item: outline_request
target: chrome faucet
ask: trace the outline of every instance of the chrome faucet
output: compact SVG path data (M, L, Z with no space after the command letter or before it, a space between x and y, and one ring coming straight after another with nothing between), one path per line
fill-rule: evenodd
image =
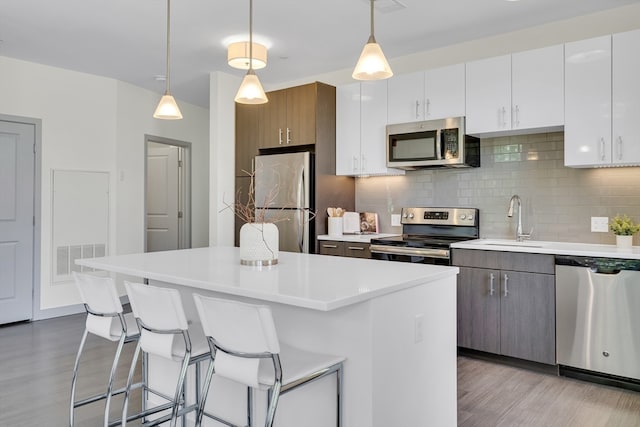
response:
M525 239L531 238L531 232L528 234L524 234L522 231L522 205L520 197L517 195L513 195L510 200L509 205L507 216L509 218L513 217L514 204L517 203L518 213L518 219L516 233L516 241L521 242Z

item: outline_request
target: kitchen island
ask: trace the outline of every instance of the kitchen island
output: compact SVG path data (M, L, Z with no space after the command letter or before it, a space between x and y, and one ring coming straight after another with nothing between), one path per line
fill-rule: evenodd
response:
M352 427L373 426L456 426L456 406L456 267L448 267L280 252L278 265L260 268L240 265L239 249L227 247L206 248L116 256L76 261L80 265L147 279L152 283L180 289L188 318L197 319L191 293L196 293L271 305L280 340L307 350L342 355L347 358L344 367L343 425ZM322 387L324 380L310 386L309 395L299 392L283 396L275 419L278 426L330 426L335 416L332 384L326 384L322 393L312 389ZM150 377L161 376L161 371L150 366ZM336 380L327 376L327 382Z

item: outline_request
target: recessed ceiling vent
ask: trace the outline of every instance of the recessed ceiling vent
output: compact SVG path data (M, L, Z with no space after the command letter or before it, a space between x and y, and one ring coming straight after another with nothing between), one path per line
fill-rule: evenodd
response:
M407 8L407 6L401 2L397 0L374 0L374 8L381 13L390 13ZM365 3L370 4L370 0L361 0Z

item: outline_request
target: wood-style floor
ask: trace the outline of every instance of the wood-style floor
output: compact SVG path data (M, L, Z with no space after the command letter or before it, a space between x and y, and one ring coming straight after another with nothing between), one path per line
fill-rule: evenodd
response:
M640 426L640 393L535 372L465 357L458 357L458 425L465 427L522 426L543 427L609 427ZM62 427L68 425L68 402L72 366L84 325L84 314L54 319L0 327L0 427ZM114 346L95 337L88 342L77 392L82 395L98 390L106 381L106 376L113 356ZM98 403L76 410L76 426L96 427L101 425L102 406ZM119 372L120 384L124 381L133 349L133 345L127 345L121 360L122 368ZM113 404L115 416L122 399L115 399ZM134 409L140 405L139 395L132 402Z
M0 427L61 427L69 425L69 400L72 368L84 327L85 315L82 314L28 323L21 323L0 327ZM80 398L104 392L116 345L103 339L90 335L81 362L76 397ZM104 405L103 400L77 409L75 413L77 427L102 427ZM116 387L124 387L135 344L126 344L120 360ZM120 419L122 407L122 396L116 396L112 403L112 419ZM140 409L140 393L133 393L130 404L130 413ZM128 423L134 427L140 423Z

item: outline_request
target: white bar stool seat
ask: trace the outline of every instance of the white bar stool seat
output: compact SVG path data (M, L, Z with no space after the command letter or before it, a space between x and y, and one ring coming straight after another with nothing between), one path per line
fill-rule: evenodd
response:
M140 335L138 327L132 313L123 314L123 308L120 301L115 284L110 277L101 277L73 272L74 280L87 313L85 328L76 357L73 370L69 414L69 426L74 427L74 413L76 408L105 399L104 422L105 427L109 425L109 414L112 395L123 393L125 389L113 390L116 370L123 347L125 343L137 341ZM118 342L108 381L106 392L90 396L76 401L76 388L80 361L86 342L87 337L89 333L113 342Z
M201 326L196 322L189 324L185 315L180 295L176 289L159 287L125 281L125 286L134 315L141 333L132 362L128 378L123 407L122 427L129 421L142 418L145 427L158 425L169 421L171 427L176 425L178 417L182 417L182 426L186 425L186 413L197 410L200 390L199 384L200 372L199 366L200 362L209 360L210 356L208 344ZM143 390L145 394L149 392L161 397L168 402L150 408L146 407L145 395L143 398L143 411L133 415L128 415L128 406L137 360L142 351L144 357L150 354L181 363L181 367L173 397L159 392L148 386L146 369L143 369ZM196 364L195 387L195 404L186 405L186 378L188 366ZM170 413L150 421L147 417L169 409Z
M309 352L279 343L270 307L262 305L256 305L193 294L195 304L211 349L212 362L209 366L201 395L196 426L201 426L203 414L229 426L235 425L212 414L206 413L204 409L213 374L230 379L248 387L247 402L247 426L253 426L253 409L251 389L268 389L268 405L265 426L272 427L279 396L318 379L335 373L337 378L336 401L337 408L336 425L340 427L342 423L342 370L344 357Z

